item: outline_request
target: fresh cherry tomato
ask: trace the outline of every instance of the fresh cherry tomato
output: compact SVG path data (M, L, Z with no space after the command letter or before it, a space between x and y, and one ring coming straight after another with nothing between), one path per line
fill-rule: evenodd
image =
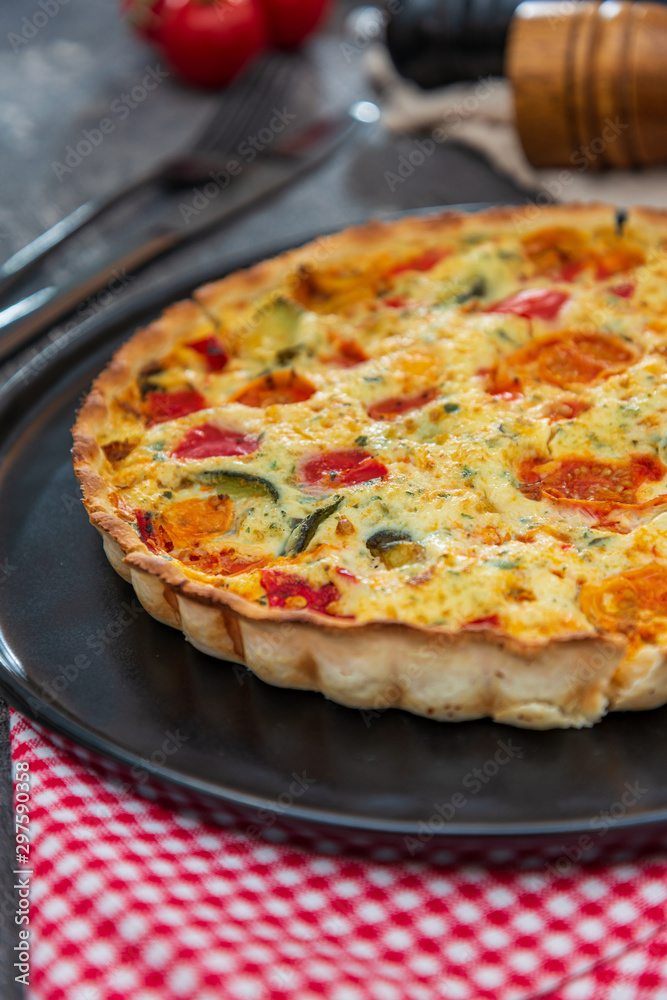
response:
M330 0L260 0L265 16L271 42L279 48L290 49L298 47L321 23L330 5Z
M264 14L259 0L162 0L156 39L172 69L187 82L201 87L218 87L226 84L234 78L262 51L266 43L266 30Z
M164 5L164 0L121 0L121 12L136 32L149 41L158 41L161 24L162 9Z

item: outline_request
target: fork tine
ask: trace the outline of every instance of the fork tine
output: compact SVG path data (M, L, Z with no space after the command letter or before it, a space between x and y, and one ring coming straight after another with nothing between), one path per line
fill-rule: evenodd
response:
M238 132L235 138L235 143L240 141L267 125L267 121L274 108L284 97L292 78L292 68L283 62L277 66L276 72L268 84L256 98L252 107L252 112L243 123L243 130Z
M258 118L266 115L266 97L269 93L273 102L279 99L285 88L289 74L289 68L283 59L268 58L258 64L228 93L211 120L193 144L192 153L224 153L230 151L251 133L253 122Z
M246 103L246 100L253 88L269 70L270 64L264 59L252 67L237 83L228 88L211 120L205 125L202 131L193 143L193 152L210 152L211 145L217 141L233 123Z

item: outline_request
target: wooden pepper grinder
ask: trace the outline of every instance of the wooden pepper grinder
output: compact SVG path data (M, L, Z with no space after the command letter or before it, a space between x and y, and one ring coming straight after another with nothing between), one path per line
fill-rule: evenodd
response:
M511 22L505 57L505 72L514 85L517 126L527 159L535 166L620 167L625 168L667 162L667 7L655 3L608 0L570 4L530 1L519 4Z

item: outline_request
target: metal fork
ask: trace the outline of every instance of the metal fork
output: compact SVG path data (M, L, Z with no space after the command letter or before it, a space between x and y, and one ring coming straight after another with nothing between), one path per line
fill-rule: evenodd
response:
M290 66L283 56L264 57L237 84L228 90L219 107L189 148L108 196L89 200L10 257L0 268L0 299L4 296L51 252L93 220L128 197L151 185L174 186L191 185L209 179L211 171L226 164L227 158L241 142L263 126L274 105L283 99L291 74Z

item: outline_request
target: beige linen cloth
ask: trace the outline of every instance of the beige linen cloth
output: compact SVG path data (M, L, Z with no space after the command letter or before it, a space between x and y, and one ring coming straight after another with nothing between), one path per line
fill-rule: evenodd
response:
M641 170L596 170L596 162L606 144L614 141L625 127L621 120L609 121L603 134L573 153L570 168L536 169L530 165L523 152L515 124L512 85L507 79L489 77L473 82L458 83L427 92L400 77L393 66L384 46L376 43L365 52L365 71L381 98L383 124L389 131L421 134L422 153L426 142L439 143L453 141L468 146L482 154L499 170L521 186L533 191L538 202L546 196L557 201L582 201L601 200L625 207L640 205L667 207L667 167L654 167Z

